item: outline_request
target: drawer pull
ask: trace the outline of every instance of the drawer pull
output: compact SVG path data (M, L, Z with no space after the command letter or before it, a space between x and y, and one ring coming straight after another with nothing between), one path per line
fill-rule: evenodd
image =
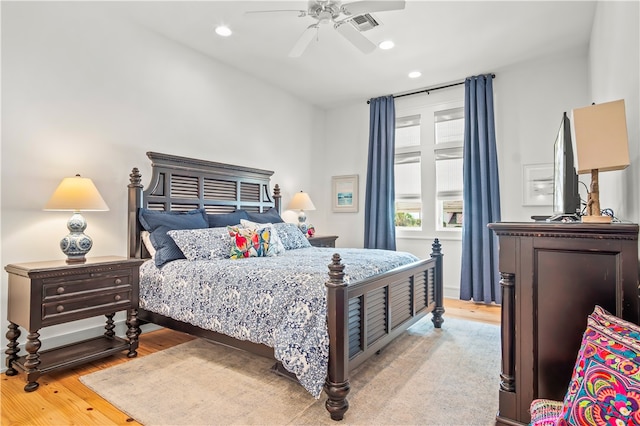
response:
M114 299L116 300L114 301L118 301L122 298L121 297L120 295L115 295Z
M59 286L61 287L58 287L56 291L58 293L56 294L60 294L64 293L65 289L63 286Z
M59 313L63 312L64 311L64 307L63 305L59 305L56 307L56 311Z
M115 279L115 284L118 285L122 283L122 279L118 278Z

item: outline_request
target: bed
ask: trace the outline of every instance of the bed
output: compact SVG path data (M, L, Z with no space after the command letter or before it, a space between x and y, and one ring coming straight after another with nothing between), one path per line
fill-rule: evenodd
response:
M384 272L364 271L366 264L382 264L385 257L378 254L378 260L359 262L355 249L315 248L300 248L280 257L258 258L260 262L271 262L266 270L288 269L287 256L297 256L296 262L306 265L296 273L308 276L322 274L321 303L307 304L304 309L321 304L322 324L327 335L326 366L322 373L322 389L327 394L326 407L333 420L342 420L349 406L347 397L350 390L349 373L424 316L431 312L434 326L439 329L443 322L442 259L441 246L436 238L429 259L399 259L397 266L391 260ZM151 165L151 179L146 189L142 184L142 176L138 168L133 168L128 187L128 254L131 258L150 259L151 255L143 240L142 211L172 214L204 210L206 217L221 218L244 211L255 217L281 212L281 195L277 183L271 192L271 171L152 152L147 152ZM160 268L163 274L156 289L141 287L141 300L136 321L150 322L278 360L274 369L284 374L290 374L292 363L283 362L278 346L236 333L224 333L183 307L183 315L177 315L161 308L164 304L151 302L151 295L160 292L161 285L176 288L182 287L181 268L199 268L205 260L173 260ZM208 277L206 281L215 283L211 288L198 288L200 293L210 295L220 288L229 288L218 284L228 279L224 277ZM320 273L316 265L302 260L303 256L320 257L325 265ZM141 281L148 281L155 266L141 267ZM361 250L374 257L377 251ZM279 288L276 282L268 290ZM268 280L259 284L267 286ZM313 314L303 310L309 317ZM145 291L150 300L145 300ZM398 253L399 258L407 254Z

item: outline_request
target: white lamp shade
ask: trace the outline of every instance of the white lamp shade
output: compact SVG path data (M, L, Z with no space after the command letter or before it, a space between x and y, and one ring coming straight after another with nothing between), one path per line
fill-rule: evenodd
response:
M596 168L600 172L604 171L619 170L626 168L630 163L628 145L628 140L624 100L615 101L599 104L573 110L573 121L575 150L577 159L577 170L579 174L589 173Z
M316 209L308 194L304 192L300 191L300 192L296 193L289 204L287 210L314 210Z
M56 189L44 208L44 210L79 211L107 211L110 210L94 184L89 178L83 178L78 175L74 177L64 178Z

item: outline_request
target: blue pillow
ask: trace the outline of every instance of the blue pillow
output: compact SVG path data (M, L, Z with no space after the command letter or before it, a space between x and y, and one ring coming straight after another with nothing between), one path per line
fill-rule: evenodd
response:
M232 213L214 214L208 214L208 223L210 228L215 228L231 226L237 225L241 223L241 219L249 219L248 213L244 210L238 210Z
M142 208L139 212L139 219L141 224L150 234L150 240L156 251L154 258L157 267L161 267L166 263L178 259L184 259L185 257L174 241L166 232L172 230L208 228L208 224L205 209L199 209L186 212L170 212L149 210Z
M284 221L278 213L274 207L265 212L258 213L247 212L248 216L248 220L259 223L283 223Z

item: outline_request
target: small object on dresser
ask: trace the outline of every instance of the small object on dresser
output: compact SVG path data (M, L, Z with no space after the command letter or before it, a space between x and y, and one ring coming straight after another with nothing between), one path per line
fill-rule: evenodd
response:
M139 328L137 319L139 267L143 260L109 256L90 258L84 263L67 264L63 261L36 262L6 265L5 269L8 273L8 296L7 317L8 321L6 371L6 376L14 376L20 370L26 373L27 383L23 390L30 392L38 388L38 378L45 373L75 366L126 350L129 358L137 356ZM42 351L39 332L41 328L70 322L105 314L106 319L105 332L100 336ZM113 318L116 312L126 310L127 339L116 336L114 331L115 325ZM25 328L28 333L25 347L27 356L19 356L18 338L21 334L19 326Z
M309 238L313 237L315 233L315 229L313 225L310 224L307 230L307 237Z

